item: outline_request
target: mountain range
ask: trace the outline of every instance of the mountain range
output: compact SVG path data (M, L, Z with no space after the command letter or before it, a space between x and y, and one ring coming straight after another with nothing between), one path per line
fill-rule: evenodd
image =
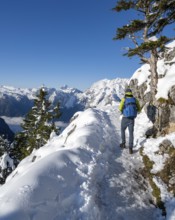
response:
M131 80L126 79L102 80L93 84L91 88L83 92L65 86L59 89L48 89L49 98L52 103L59 101L63 112L72 110L71 116L64 116L68 123L59 136L52 134L46 145L32 152L28 157L24 158L7 178L5 184L0 187L0 220L95 220L171 220L175 220L175 171L174 167L175 159L175 127L156 137L146 136L146 132L154 125L148 117L144 107L135 121L133 154L129 154L128 147L128 132L126 132L126 149L120 149L121 136L120 131L120 111L118 110L119 102L124 93L126 83L131 83L135 93L139 94L144 104L148 100L147 95L150 91L150 73L148 65L144 65L134 73ZM174 108L175 93L173 89L175 84L175 41L169 47L168 60L161 56L158 65L159 74L156 98L163 107L168 107L170 113ZM12 99L19 102L23 96L32 101L36 90L25 90L12 88L7 90L2 87L4 97L13 90L17 91L14 96L11 92ZM168 116L168 124L174 123L174 119ZM164 111L162 115L167 115L168 111ZM22 113L17 116L24 116Z
M48 98L50 102L54 105L58 102L60 103L60 109L63 115L58 119L62 122L67 124L71 118L77 111L81 111L90 107L94 107L106 105L110 104L114 101L119 101L124 93L125 86L129 79L125 79L115 78L117 79L109 80L105 79L97 82L93 84L90 88L83 92L79 90L74 88L70 88L67 86L63 86L59 89L51 88L46 88L48 93ZM0 86L0 115L7 123L14 132L20 130L19 126L22 121L22 119L25 115L31 109L33 105L33 100L38 90L37 88L30 89L24 88L18 88L6 86ZM19 119L14 122L14 118L18 118Z

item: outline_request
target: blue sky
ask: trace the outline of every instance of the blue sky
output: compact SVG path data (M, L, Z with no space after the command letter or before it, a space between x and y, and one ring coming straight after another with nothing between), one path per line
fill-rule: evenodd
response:
M71 87L75 87L81 90L87 89L95 82L104 78L113 79L118 77L125 78L131 77L133 73L139 66L139 61L135 58L130 59L122 55L124 52L122 48L127 46L128 41L114 41L111 39L115 36L116 28L126 22L121 16L110 9L115 6L116 0L36 0L0 0L0 67L1 85L8 85L18 87L39 87L43 84L49 87L53 87L57 88L66 84Z

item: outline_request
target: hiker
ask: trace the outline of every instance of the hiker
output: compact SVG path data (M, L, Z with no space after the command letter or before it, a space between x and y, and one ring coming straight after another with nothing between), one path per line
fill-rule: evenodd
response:
M139 114L141 110L139 102L134 96L133 98L132 90L130 89L126 89L124 98L122 98L119 106L119 110L120 110L123 116L121 122L121 136L122 142L120 145L121 148L125 148L126 147L125 142L126 144L125 131L127 127L129 131L129 153L132 154L133 152L134 133L134 122L138 112Z

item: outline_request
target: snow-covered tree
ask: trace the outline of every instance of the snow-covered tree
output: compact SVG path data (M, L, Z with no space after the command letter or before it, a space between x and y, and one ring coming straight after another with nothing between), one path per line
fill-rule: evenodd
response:
M58 134L60 129L56 128L55 121L55 119L60 117L61 113L60 112L60 107L58 103L57 106L53 108L53 107L47 98L47 93L46 88L42 87L34 100L34 105L25 118L22 125L21 125L23 129L20 133L16 134L15 141L15 154L19 160L29 155L33 150L33 149L37 149L41 147L47 142L50 137L50 135L53 131L57 133Z
M11 145L9 141L2 136L0 136L0 184L3 184L5 181L7 177L12 171L15 168L14 161L11 154Z
M128 37L134 44L134 47L132 48L129 47L125 55L127 55L130 57L135 55L139 56L142 62L150 65L151 79L151 83L150 83L152 94L152 99L154 100L157 89L158 78L157 65L158 59L161 51L165 50L165 44L171 40L173 40L162 34L165 27L175 22L175 0L119 0L114 8L116 12L126 11L130 10L135 12L135 19L127 22L130 22L120 28L117 28L116 35L117 36L113 39L120 40Z

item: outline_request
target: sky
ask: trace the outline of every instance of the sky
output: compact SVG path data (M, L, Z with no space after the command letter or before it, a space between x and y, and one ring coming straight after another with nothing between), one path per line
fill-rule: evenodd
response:
M10 86L31 88L36 87L45 86L58 88L65 85L83 90L87 89L95 82L102 79L113 79L118 77L125 78L130 78L135 70L139 67L139 61L135 58L130 59L123 56L124 51L123 48L128 44L123 41L113 41L116 32L116 28L121 25L124 20L122 16L111 10L115 6L116 0L45 0L0 0L0 73L1 79L0 84Z
M90 108L83 111L76 112L72 119L68 125L59 136L52 134L46 145L33 151L30 155L22 160L18 166L8 177L5 184L0 187L0 219L3 220L58 220L69 219L73 220L77 219L86 220L100 220L104 219L117 220L121 219L130 220L175 220L175 198L173 192L169 192L167 185L163 181L161 173L166 169L167 162L174 159L171 152L171 160L167 149L172 152L171 148L163 148L166 144L161 143L166 140L171 142L175 149L175 134L174 132L155 138L145 138L145 132L153 125L147 116L144 107L135 120L133 155L129 154L128 148L122 149L119 147L120 141L120 126L121 114L118 108L119 102L115 98L110 101L112 97L109 90L113 91L117 87L113 80L106 80L106 83L100 82L88 94L87 98L91 97ZM168 95L173 81L175 85L175 64L174 59L169 62L158 61L159 74L163 76L158 79L158 92L163 98ZM153 165L150 171L152 175L153 181L160 191L160 197L166 208L166 217L161 215L161 210L157 208L153 204L152 189L147 185L147 181L139 174L143 172L143 159L139 153L142 148L142 155L146 155ZM140 83L145 83L147 88L150 87L149 83L150 73L144 64L133 76ZM0 166L4 169L8 163L12 162L6 152L0 160ZM124 84L120 83L116 92L117 95L124 93ZM173 175L171 172L169 186L174 183ZM128 147L128 130L126 130L126 143ZM175 42L172 43L170 48L174 48Z

